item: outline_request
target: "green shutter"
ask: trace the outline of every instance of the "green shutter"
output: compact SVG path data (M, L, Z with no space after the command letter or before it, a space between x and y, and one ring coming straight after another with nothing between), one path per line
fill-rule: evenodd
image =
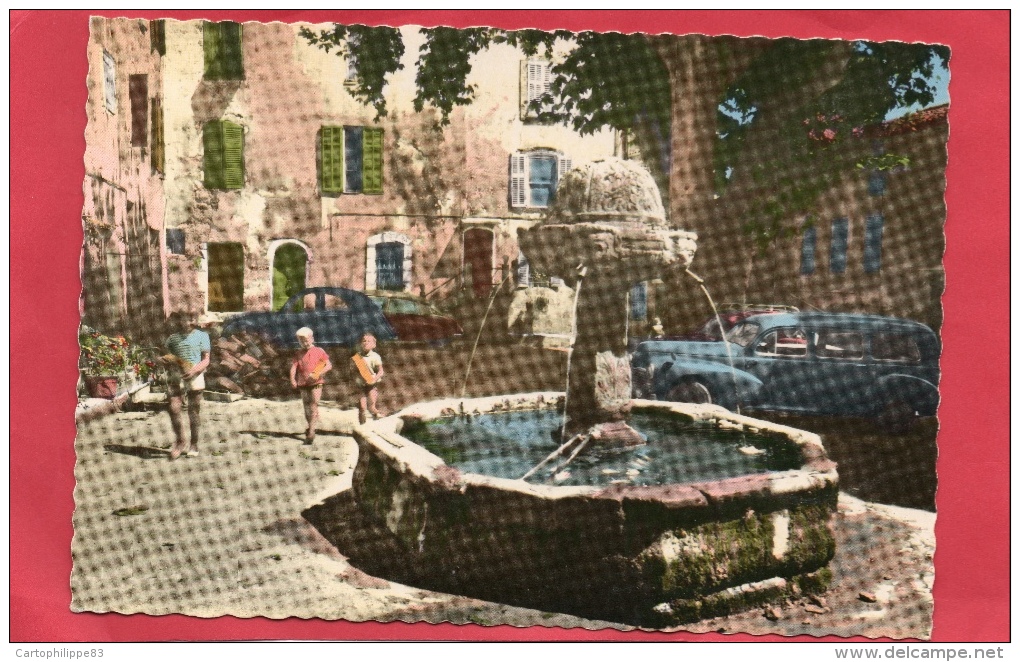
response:
M364 132L363 153L363 192L367 194L381 194L383 190L383 130L379 128L366 128Z
M223 63L220 57L220 25L216 23L203 22L203 41L205 72L205 78L212 80L223 79Z
M203 43L205 63L205 78L211 80L239 80L243 78L242 39L242 26L236 22L226 21L218 23L204 22L203 27Z
M204 150L203 161L205 178L204 183L206 188L213 189L224 188L223 131L222 122L218 121L212 121L205 124L203 131L203 142Z
M223 78L229 80L239 80L243 78L242 44L242 27L238 22L220 22L220 37L221 57Z
M244 159L243 155L244 133L242 126L223 120L223 161L224 167L223 188L230 189L240 189L244 187Z
M343 158L344 149L343 142L343 127L331 126L322 126L320 141L320 184L322 193L343 193L343 186L344 165Z
M150 125L151 129L151 150L150 154L151 162L151 166L153 170L161 173L165 170L165 157L163 123L163 116L160 97L154 97L152 100L151 111L152 116Z

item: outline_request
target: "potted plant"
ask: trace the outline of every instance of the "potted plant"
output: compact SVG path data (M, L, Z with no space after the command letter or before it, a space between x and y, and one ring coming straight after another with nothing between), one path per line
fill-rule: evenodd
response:
M116 395L120 379L128 381L134 377L145 382L153 371L155 366L154 362L147 358L143 350L133 346L122 336L108 336L87 327L82 327L79 334L80 352L80 362L79 366L89 397L112 398Z

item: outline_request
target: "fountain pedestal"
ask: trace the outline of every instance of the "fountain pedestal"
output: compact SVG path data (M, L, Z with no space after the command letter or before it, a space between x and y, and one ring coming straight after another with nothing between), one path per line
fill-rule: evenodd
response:
M659 193L652 176L636 162L607 158L567 172L557 189L557 197L545 219L535 227L518 232L519 246L536 270L570 280L578 294L575 322L576 332L570 363L565 411L565 436L587 433L596 444L631 445L642 443L642 437L627 424L631 397L631 371L627 354L628 292L635 283L662 277L670 270L687 268L696 250L696 234L668 227Z

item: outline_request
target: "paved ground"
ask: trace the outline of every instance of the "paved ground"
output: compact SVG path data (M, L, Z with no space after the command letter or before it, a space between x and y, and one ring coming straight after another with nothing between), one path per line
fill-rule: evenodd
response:
M117 413L81 425L76 443L77 454L72 577L73 611L217 616L226 615L393 621L415 621L624 629L628 626L500 605L408 587L364 574L350 564L299 516L320 495L336 493L349 483L357 445L345 434L356 414L333 407L324 413L325 426L336 434L321 434L314 447L303 446L299 437L304 425L299 403L292 401L242 400L231 404L207 402L204 406L207 434L199 457L167 461L172 436L167 414L158 411ZM691 625L684 630L823 635L827 634L926 638L930 631L934 513L867 504L844 494L834 525L837 538L834 585L821 606L803 600Z

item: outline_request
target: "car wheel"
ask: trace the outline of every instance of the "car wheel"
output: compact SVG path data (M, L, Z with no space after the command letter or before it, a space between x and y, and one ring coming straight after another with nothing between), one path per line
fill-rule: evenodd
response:
M695 380L681 382L670 389L666 396L668 401L703 404L713 404L713 399L712 394L706 386L700 382Z
M903 434L909 432L917 421L917 414L913 406L901 399L894 399L887 402L876 421L881 429L891 434Z

